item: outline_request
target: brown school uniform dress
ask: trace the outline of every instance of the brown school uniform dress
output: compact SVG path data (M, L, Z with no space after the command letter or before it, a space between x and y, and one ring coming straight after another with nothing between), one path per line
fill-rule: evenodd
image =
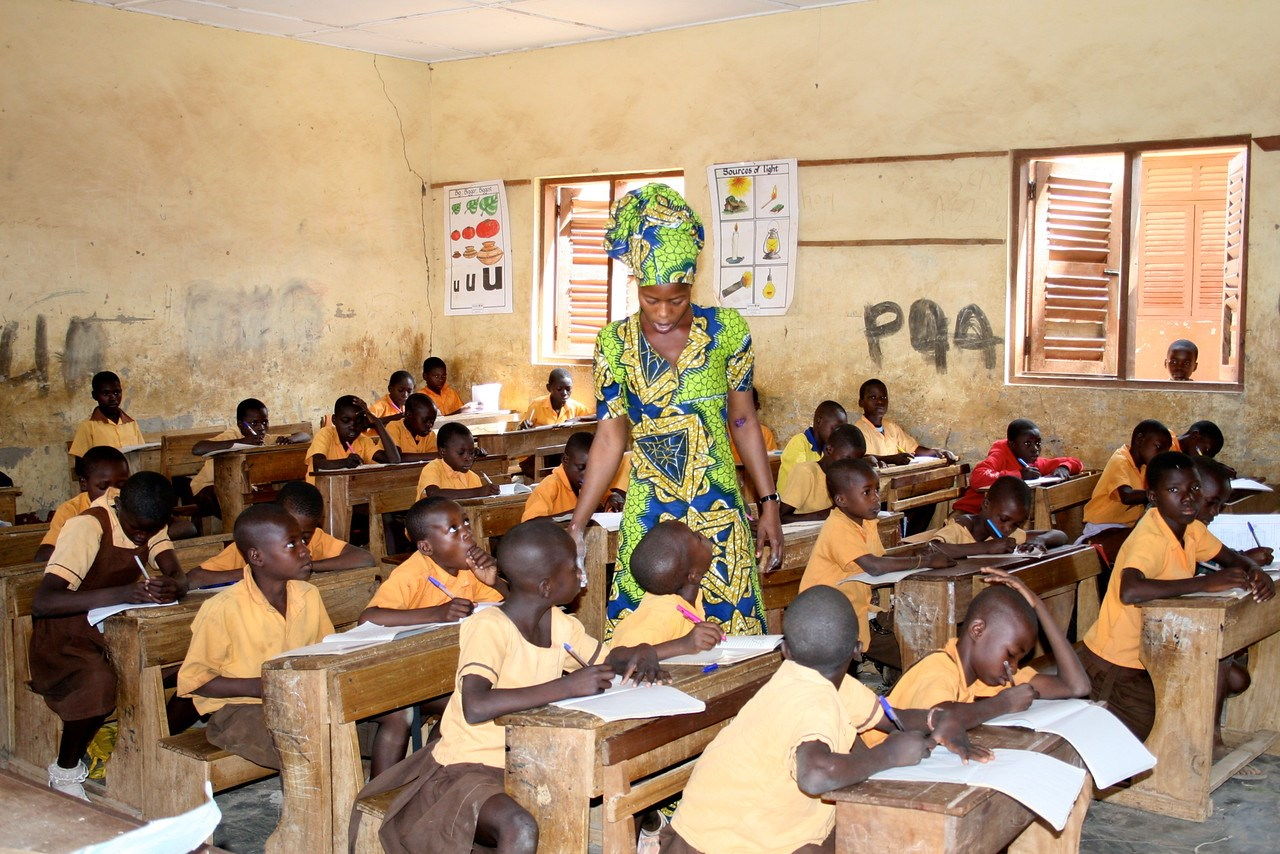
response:
M117 676L107 657L105 635L89 623L84 612L65 616L34 619L29 659L32 690L41 695L49 707L65 721L81 720L108 714L115 708ZM129 584L138 580L140 572L134 556L147 560L148 548L125 549L114 544L108 509L92 506L84 515L93 517L102 528L102 540L93 563L76 590L93 590Z

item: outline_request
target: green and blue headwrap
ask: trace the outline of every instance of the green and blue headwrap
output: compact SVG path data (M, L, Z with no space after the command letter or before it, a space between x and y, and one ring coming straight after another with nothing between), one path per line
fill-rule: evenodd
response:
M673 283L693 284L695 278L697 257L704 243L704 229L698 216L688 205L679 192L664 184L650 183L623 196L612 206L603 246L611 257L626 264L641 287Z

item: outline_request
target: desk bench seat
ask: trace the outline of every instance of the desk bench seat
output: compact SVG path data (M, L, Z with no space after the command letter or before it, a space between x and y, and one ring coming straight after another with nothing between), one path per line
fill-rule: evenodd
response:
M160 739L160 762L166 771L158 779L174 781L183 780L183 786L166 786L162 799L168 805L166 815L176 814L199 805L203 800L203 795L193 798L194 794L204 792L204 781L210 781L215 792L274 775L276 771L256 764L209 743L205 736L204 728L200 727Z

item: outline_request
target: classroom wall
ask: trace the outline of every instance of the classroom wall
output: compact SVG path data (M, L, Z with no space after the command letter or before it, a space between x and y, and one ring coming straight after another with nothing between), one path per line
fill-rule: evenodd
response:
M430 106L436 182L529 178L677 167L684 170L691 204L709 218L706 170L709 163L791 156L803 159L875 157L1280 132L1280 92L1271 80L1280 21L1273 2L1094 0L1034 4L1007 0L874 0L859 4L759 18L613 41L441 64L433 72ZM1157 417L1180 430L1197 418L1213 417L1229 434L1224 458L1274 479L1280 472L1273 436L1277 420L1276 309L1280 288L1280 155L1253 149L1245 389L1243 394L1077 389L1004 385L1008 251L1005 245L800 248L797 297L787 317L751 319L765 419L783 439L806 425L816 402L831 395L855 410L858 385L871 374L888 381L892 414L927 444L944 444L979 459L1013 417L1031 417L1043 427L1047 454L1070 453L1099 468L1140 418ZM801 168L800 240L1009 237L1010 166L1005 158ZM509 369L530 360L530 286L535 231L533 186L510 189L517 311L502 317L437 319L455 376L464 381L500 376L540 389L546 368ZM935 301L952 332L961 309L976 306L1001 341L993 351L949 349L945 364L912 348L906 315L919 298ZM902 308L903 329L881 340L882 359L871 358L863 309L886 300ZM696 300L713 303L709 274L695 289ZM591 381L585 368L575 373L581 388Z
M277 423L320 418L340 393L382 394L390 370L422 365L431 332L422 218L423 184L430 182L428 65L195 25L61 0L6 0L0 7L0 108L4 142L0 149L0 366L0 465L24 490L19 511L48 510L69 496L65 443L90 411L89 378L98 369L114 369L124 377L125 407L147 431L231 423L238 399L261 396Z

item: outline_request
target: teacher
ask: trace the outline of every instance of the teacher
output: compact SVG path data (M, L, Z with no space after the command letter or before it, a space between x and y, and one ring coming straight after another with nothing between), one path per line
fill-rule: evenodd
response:
M676 190L654 182L621 197L612 208L604 244L611 256L627 265L638 288L639 313L607 325L597 336L593 372L599 422L570 530L577 542L618 469L630 432L632 461L621 529L617 567L608 602L609 629L645 595L629 571L629 558L638 541L658 522L675 518L712 541L713 561L701 585L706 616L731 634L760 634L766 631L757 562L769 546L771 571L781 564L783 544L779 505L752 399L754 357L749 327L735 309L696 306L690 301L697 259L705 239L701 221ZM760 499L759 547L753 540L732 457L730 432Z

